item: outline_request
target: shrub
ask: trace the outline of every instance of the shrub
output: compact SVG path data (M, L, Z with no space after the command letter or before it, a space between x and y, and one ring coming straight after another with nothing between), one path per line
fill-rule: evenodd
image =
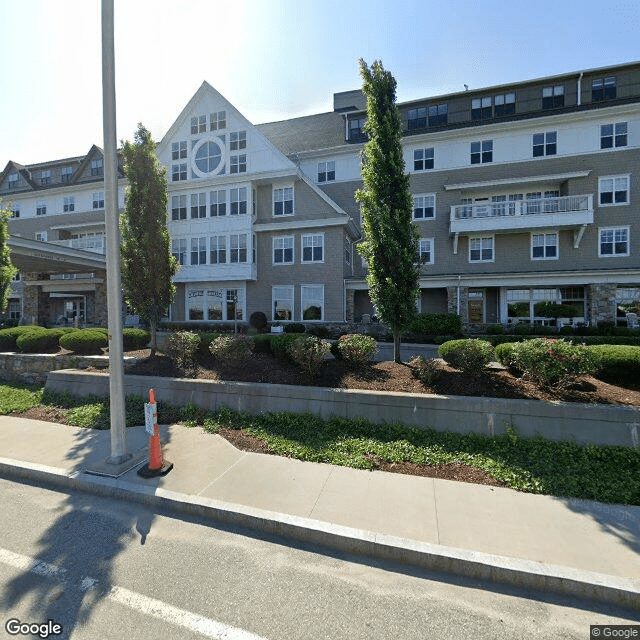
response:
M582 345L574 345L561 339L557 340L552 340L544 338L537 338L520 343L516 343L513 347L513 364L521 370L525 376L538 384L543 385L560 387L568 384L580 376L592 373L595 369L595 361L590 352Z
M253 339L249 336L238 334L220 336L216 338L210 343L209 350L214 358L232 360L242 360L248 358L251 354L254 343Z
M533 326L527 323L517 323L514 328L514 334L519 335L531 335L533 332Z
M412 370L413 375L426 385L430 386L437 378L439 374L438 364L432 359L425 359L423 355L418 355L409 360L408 365Z
M44 328L34 325L24 325L22 326L8 328L0 330L0 352L4 352L17 351L18 349L16 342L17 338L25 333Z
M57 351L59 348L59 342L60 338L65 332L60 329L56 329L34 328L33 330L25 332L16 339L16 344L19 350L26 353L48 353Z
M449 334L456 335L460 335L462 331L462 323L461 319L457 314L449 313L420 313L412 323L409 329L411 332L429 335L445 335Z
M266 315L262 311L257 311L252 313L249 319L250 326L254 328L260 333L264 333L268 327L268 323Z
M81 354L100 354L102 348L108 346L108 340L107 335L103 330L97 329L78 329L73 331L66 333L59 338L59 345L65 349Z
M195 376L197 369L197 365L195 357L200 340L198 333L186 331L178 331L170 334L165 343L164 352L174 363L176 367L189 377Z
M291 359L289 351L290 346L299 336L295 334L276 334L271 337L271 351L274 356L284 359Z
M326 326L320 325L314 325L309 328L307 332L310 334L320 338L327 338L331 337L332 333Z
M284 325L284 333L305 333L305 325L301 323L290 323Z
M497 361L504 366L508 367L513 364L513 348L516 343L511 342L509 343L502 343L495 346L494 351L494 356Z
M559 334L562 335L573 335L574 331L573 327L571 326L562 326L561 328L560 326Z
M131 351L146 348L150 341L150 334L147 330L136 328L125 328L123 331L123 347L125 351Z
M196 351L196 357L203 359L206 359L210 354L209 348L212 342L222 334L218 332L202 332L198 334L199 340L198 347Z
M337 343L337 349L340 354L341 358L349 364L355 366L362 366L371 361L377 353L378 349L376 341L372 337L359 334L348 334L340 337Z
M593 357L597 368L595 374L599 379L614 381L631 381L636 382L640 377L640 347L635 346L615 345L596 345L587 348Z
M291 343L288 350L290 358L299 366L313 377L317 375L321 364L325 356L330 350L330 343L327 341L310 336L297 337Z
M505 333L504 328L501 324L490 324L492 325L488 325L486 330L488 335L489 334L496 335L501 335Z
M271 343L274 336L270 334L261 334L252 336L253 342L253 353L258 354L272 354L272 345Z
M446 342L439 347L439 355L450 365L468 374L478 374L493 360L493 347L490 342L476 339L463 339Z

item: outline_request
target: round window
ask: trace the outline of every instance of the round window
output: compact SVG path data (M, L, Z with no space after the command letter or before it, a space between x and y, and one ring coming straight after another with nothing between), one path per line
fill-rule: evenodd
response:
M222 157L222 152L220 146L215 142L211 141L207 141L198 148L195 155L195 162L196 166L201 173L210 173L215 171L219 167Z

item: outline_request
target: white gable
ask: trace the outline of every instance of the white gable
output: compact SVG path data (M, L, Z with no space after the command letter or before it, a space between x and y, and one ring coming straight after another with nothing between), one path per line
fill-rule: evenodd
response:
M168 169L168 182L172 185L172 165L186 165L186 181L193 182L215 179L215 181L246 179L253 174L288 171L296 172L296 166L276 148L232 105L205 81L192 98L159 144L157 150L158 158Z

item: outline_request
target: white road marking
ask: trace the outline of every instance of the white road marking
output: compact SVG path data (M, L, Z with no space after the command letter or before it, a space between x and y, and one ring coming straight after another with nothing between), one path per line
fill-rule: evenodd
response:
M118 586L113 586L106 592L106 597L115 602L141 613L187 629L201 634L206 637L218 640L266 640L261 637L239 628L233 627L179 608ZM29 572L39 576L52 578L67 583L67 569L4 549L0 548L0 562L16 569ZM100 588L97 580L91 577L84 577L76 588L82 591L87 591L94 588Z

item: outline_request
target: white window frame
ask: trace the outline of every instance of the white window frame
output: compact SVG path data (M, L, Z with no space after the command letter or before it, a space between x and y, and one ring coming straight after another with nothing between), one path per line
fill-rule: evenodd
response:
M417 194L413 196L413 207L412 214L413 220L419 221L428 220L436 220L436 193L428 193L426 194ZM432 209L432 215L426 215L426 210ZM416 210L422 210L422 215L420 216L416 215Z
M532 157L535 158L551 156L557 155L557 131L549 131L545 132L537 132L532 135ZM542 143L536 144L536 136L542 136ZM542 153L536 154L536 148L541 149Z
M245 264L248 262L247 258L248 244L248 238L247 234L231 234L229 238L229 263L236 264ZM241 259L243 255L244 250L244 259ZM237 259L234 260L234 254Z
M419 243L419 265L433 265L435 260L434 251L434 237L430 238L420 238ZM423 254L428 253L429 259L427 260L423 260Z
M295 243L294 236L280 236L278 237L273 237L272 242L273 249L272 252L272 263L274 266L291 265L295 263ZM291 260L285 260L286 252L289 248L291 251ZM276 257L280 253L283 260L277 261Z
M35 233L35 237L36 241L45 242L47 242L47 231L40 231L42 232L37 232Z
M240 154L236 155L230 155L230 174L238 174L247 172L247 154Z
M435 165L435 151L434 147L426 147L413 150L413 168L414 172L424 172L433 170ZM422 166L418 165L422 162Z
M247 187L237 187L230 189L229 195L229 215L235 216L236 215L244 215L248 212ZM237 210L234 214L234 203ZM243 210L242 203L244 203L244 212Z
M66 213L75 211L75 196L63 196L63 212Z
M8 188L11 189L16 188L18 185L18 172L14 172L8 175Z
M336 178L335 177L335 161L325 161L323 162L318 162L317 169L317 182L320 183L334 182Z
M209 264L226 264L228 255L227 252L227 239L225 235L217 235L209 237ZM215 260L212 258L215 253Z
M227 193L225 189L211 190L210 194L209 217L222 217L227 215ZM221 205L223 205L222 213L220 213L221 209ZM221 198L221 193L222 195L222 201Z
M92 192L92 201L93 209L104 209L104 202L105 198L104 191L97 192Z
M630 256L630 226L614 226L612 227L602 227L598 229L598 258L621 258ZM612 244L613 246L613 253L609 254L602 254L602 236L603 232L613 232ZM626 234L626 253L615 253L616 237L616 232L624 231Z
M187 159L187 144L186 140L182 141L177 141L172 143L172 161Z
M103 175L103 171L104 167L102 158L96 158L91 161L90 172L91 176L99 176Z
M611 122L600 125L600 150L614 150L617 148L624 148L628 146L628 131L629 129L627 120L620 122ZM611 139L611 146L602 146L605 139ZM606 127L611 127L611 134L604 134L603 129ZM624 133L618 133L618 129L622 129L624 126ZM618 139L624 137L624 143L621 139L618 145Z
M207 217L206 192L200 192L196 193L192 193L190 196L190 219L203 219Z
M177 182L187 180L187 162L181 163L172 164L171 173L172 178L172 182Z
M300 284L300 298L301 302L300 309L300 319L304 322L320 322L324 321L325 315L325 307L324 284ZM313 303L317 303L320 302L321 318L312 320L304 318L305 304L311 305ZM305 297L305 290L319 290L322 292L322 298L318 298L311 296Z
M229 135L229 145L230 151L240 151L246 149L247 145L247 133L245 129L240 131L232 132Z
M38 201L36 204L36 214L37 216L46 215L47 209L47 203L44 201Z
M180 221L187 220L187 197L185 193L180 195L173 195L171 199L171 217L172 221Z
M217 131L226 129L226 110L210 113L210 131Z
M42 185L46 185L51 183L51 179L52 173L50 169L48 170L42 170L40 176L40 182Z
M176 258L180 265L186 265L187 250L188 251L186 238L172 238L171 250L172 256Z
M495 262L495 235L484 235L482 236L470 236L468 240L468 260L470 264L485 263L491 263ZM484 250L482 243L487 240L491 240L491 259L482 259L482 253ZM480 240L480 255L479 259L472 259L472 244ZM477 251L479 249L473 249L473 251Z
M294 285L274 285L272 288L272 294L271 307L272 321L293 321L295 316ZM280 308L290 311L290 318L279 318L277 312ZM288 304L283 305L277 304L284 302Z
M600 177L598 183L598 206L602 207L625 206L630 204L630 174L623 175L605 176ZM616 182L626 180L626 189L623 189L626 193L626 202L615 202L615 194L622 191L622 189L616 190ZM612 193L612 202L608 203L602 203L602 195L605 193ZM605 181L612 181L612 191L604 191L602 187Z
M559 260L559 231L538 231L536 232L532 232L530 238L530 259L535 261L552 260ZM543 247L543 256L533 256L534 246L534 239L537 237L542 237L543 243L541 246ZM547 248L551 246L555 246L555 256L546 256ZM551 244L547 243L547 238L555 235L555 244Z
M191 127L190 129L191 135L197 135L200 133L205 133L207 129L207 115L199 115L191 118Z
M483 164L488 164L493 162L493 155L494 151L493 144L493 139L488 139L486 140L474 141L470 143L470 165ZM479 151L474 151L474 145L479 145ZM473 163L474 156L478 156L478 161ZM487 154L490 154L490 159ZM489 159L485 159L486 156Z
M295 194L293 185L284 185L286 186L274 187L272 191L272 198L273 202L272 211L272 217L283 217L295 215ZM276 204L282 204L282 212L277 214L276 210ZM290 202L291 211L287 213L287 208L286 204Z
M315 233L313 234L305 234L301 236L301 263L308 264L319 264L324 263L325 253L324 233ZM321 247L322 253L322 259L315 259L314 255L316 247ZM311 259L305 259L304 255L305 253L305 248L311 248Z

